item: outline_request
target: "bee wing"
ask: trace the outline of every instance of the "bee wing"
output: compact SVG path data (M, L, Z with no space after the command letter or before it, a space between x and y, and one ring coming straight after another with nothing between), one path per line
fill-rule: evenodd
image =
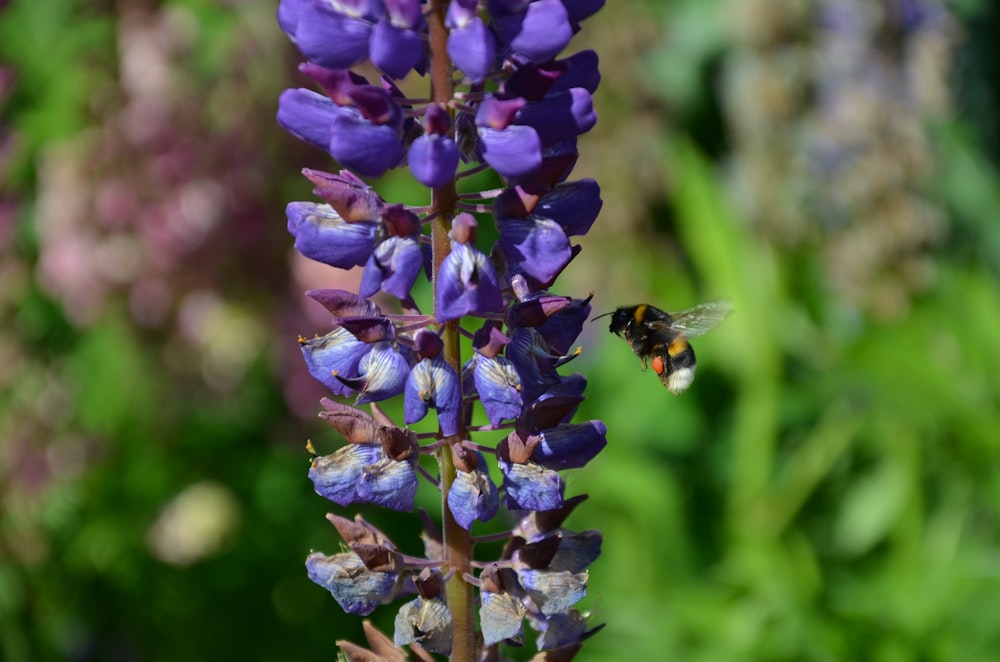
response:
M721 300L697 305L686 310L670 314L672 318L672 328L683 333L686 337L695 337L703 335L717 326L733 311L733 306L729 301Z

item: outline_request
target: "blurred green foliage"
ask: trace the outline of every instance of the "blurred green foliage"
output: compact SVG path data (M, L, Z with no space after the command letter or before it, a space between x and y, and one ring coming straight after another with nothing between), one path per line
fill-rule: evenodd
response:
M956 15L965 36L953 81L958 112L928 128L937 164L923 194L947 213L948 237L930 251L936 274L930 287L914 294L905 313L883 320L845 305L829 290L815 246L781 247L746 223L726 192L724 161L729 146L719 97L720 65L732 48L724 2L678 1L661 3L610 3L591 25L604 69L602 124L592 161L583 142L581 166L605 186L604 234L591 237L559 288L594 287L596 312L640 301L675 309L715 297L730 298L738 311L721 327L698 342L699 376L691 391L674 399L600 323L584 335L585 354L574 364L590 381L580 418L601 418L609 427L609 446L592 465L570 473L567 494L591 494L567 525L601 529L605 553L592 569L587 607L607 628L588 642L578 660L986 660L1000 648L1000 588L997 577L1000 435L1000 171L991 113L1000 94L994 33L1000 14L990 3L960 2ZM102 120L92 113L93 95L114 79L118 6L20 0L0 11L0 58L17 75L0 120L17 138L1 169L4 197L17 201L19 213L2 251L0 437L0 660L332 659L336 638L361 640L360 625L306 578L301 561L311 548L334 552L337 539L322 515L335 508L312 493L303 442L311 436L320 450L339 444L325 428L289 413L276 350L313 331L299 316L292 331L269 322L270 344L251 357L235 388L215 388L194 371L174 370L169 334L134 324L120 296L89 326L74 325L33 275L41 251L32 225L39 150ZM272 30L270 6L234 11L231 4L178 0L134 9L185 9L200 26L190 65L208 80L228 66L236 33ZM296 84L288 50L264 50L242 66L259 78L269 113L281 87ZM363 515L416 554L419 523L392 514L364 509ZM262 204L280 227L288 190L306 195L293 159ZM271 300L292 287L282 281L247 304L262 319L297 303ZM261 165L289 157L277 132L259 137ZM394 180L389 198L420 199L407 181ZM641 56L617 43L622 30L634 28ZM653 111L652 123L629 123L636 108ZM437 496L424 485L418 503L432 510ZM237 273L223 289L246 296ZM372 618L387 627L394 613L386 607ZM635 159L635 168L614 170L615 158ZM626 153L602 163L608 145ZM622 136L654 125L657 135ZM205 124L226 121L207 107ZM289 242L268 248L279 261Z

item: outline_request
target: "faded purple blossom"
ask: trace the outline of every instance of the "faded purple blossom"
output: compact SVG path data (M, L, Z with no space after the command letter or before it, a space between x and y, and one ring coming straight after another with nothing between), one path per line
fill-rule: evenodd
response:
M370 572L358 555L353 553L345 553L329 556L317 552L309 555L306 561L308 576L312 581L329 590L338 603L348 614L367 615L373 612L375 608L393 597L397 581L397 574L385 572Z
M490 476L481 453L475 453L475 467L458 468L456 478L448 495L448 506L458 523L465 529L471 529L473 522L477 520L485 522L490 520L497 514L499 507L499 496L497 488Z
M438 598L427 599L418 598L402 606L396 616L394 643L398 646L418 642L425 650L445 654L451 653L452 616L444 602Z

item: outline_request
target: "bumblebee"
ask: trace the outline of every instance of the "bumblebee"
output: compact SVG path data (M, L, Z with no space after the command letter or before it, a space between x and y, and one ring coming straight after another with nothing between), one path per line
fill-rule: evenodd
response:
M668 313L648 304L621 307L613 312L597 316L594 320L611 315L609 331L625 339L642 362L644 371L650 359L654 370L665 387L674 395L679 395L693 383L696 364L695 353L687 339L703 335L717 326L732 312L732 306L727 300L700 304L680 312Z

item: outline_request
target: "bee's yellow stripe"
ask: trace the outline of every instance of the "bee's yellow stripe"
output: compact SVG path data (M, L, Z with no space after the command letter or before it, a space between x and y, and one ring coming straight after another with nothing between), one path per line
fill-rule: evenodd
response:
M673 358L688 348L688 343L683 335L677 335L670 343L667 348L668 355Z
M649 305L645 304L639 304L635 309L633 314L633 318L635 322L640 323L642 322L646 311Z

